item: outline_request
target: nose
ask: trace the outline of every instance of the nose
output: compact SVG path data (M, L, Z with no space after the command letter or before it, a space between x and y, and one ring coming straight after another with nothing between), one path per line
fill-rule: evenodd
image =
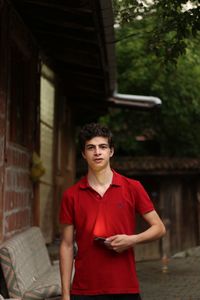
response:
M100 153L100 149L97 145L95 148L95 155L99 155Z

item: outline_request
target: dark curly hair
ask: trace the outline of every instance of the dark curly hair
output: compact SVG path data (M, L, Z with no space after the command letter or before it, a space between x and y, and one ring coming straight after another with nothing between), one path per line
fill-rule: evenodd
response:
M84 151L86 141L87 141L95 137L103 137L108 138L108 143L110 148L114 147L113 140L113 136L111 131L104 125L97 123L89 123L82 127L82 128L79 133L79 142L81 151Z

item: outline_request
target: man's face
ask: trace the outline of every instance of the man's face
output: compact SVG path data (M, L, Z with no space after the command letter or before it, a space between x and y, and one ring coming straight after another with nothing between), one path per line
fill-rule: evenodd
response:
M114 152L114 149L109 147L108 140L109 139L104 137L98 136L100 137L95 137L87 141L86 142L84 152L82 152L83 157L84 157L87 162L90 169L95 170L100 170L105 168L109 165L110 161L110 157L112 157Z

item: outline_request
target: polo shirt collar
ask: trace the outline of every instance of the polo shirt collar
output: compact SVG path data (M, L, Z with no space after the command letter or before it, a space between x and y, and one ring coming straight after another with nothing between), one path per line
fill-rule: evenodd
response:
M81 189L85 189L90 188L87 178L87 175L80 180L80 185L79 185Z
M116 172L112 169L113 173L113 177L111 185L116 186L121 186L122 184L122 179L121 175Z
M111 185L114 186L121 186L122 184L122 180L121 175L116 172L112 169L113 175L112 181ZM85 189L90 188L90 186L88 182L87 175L80 180L80 185L79 185L81 189Z

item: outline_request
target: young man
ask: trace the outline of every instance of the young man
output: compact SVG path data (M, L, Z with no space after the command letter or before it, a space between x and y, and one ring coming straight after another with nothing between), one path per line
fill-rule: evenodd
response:
M92 123L84 126L79 135L82 154L88 165L88 172L86 176L73 186L66 190L63 195L60 213L60 222L64 224L63 233L60 249L60 267L62 287L62 300L136 300L140 299L138 282L135 269L134 248L137 244L154 240L159 238L165 234L165 228L146 192L139 182L125 177L112 170L110 166L110 159L114 153L112 134L107 128L99 124ZM147 230L139 234L135 234L135 214L140 213L149 225ZM71 287L73 263L73 254L74 232L78 250L75 259L75 273Z

